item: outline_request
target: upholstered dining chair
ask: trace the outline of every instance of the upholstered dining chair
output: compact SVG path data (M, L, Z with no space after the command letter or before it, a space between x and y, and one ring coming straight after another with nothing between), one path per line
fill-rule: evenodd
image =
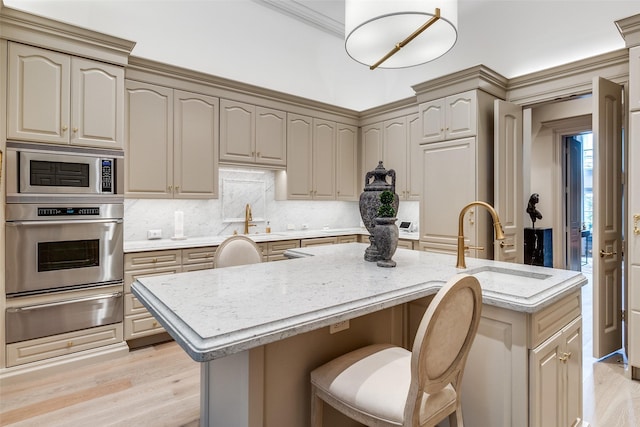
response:
M451 426L463 426L461 403L461 384L465 363L479 324L482 305L481 287L474 276L459 274L450 279L437 293L425 312L417 331L412 351L386 344L377 344L364 347L341 356L315 369L311 374L311 427L322 427L323 401L347 416L367 426L433 426L448 417Z
M262 252L256 243L249 238L243 235L235 235L224 240L217 249L214 258L214 268L218 268L257 263L263 262Z

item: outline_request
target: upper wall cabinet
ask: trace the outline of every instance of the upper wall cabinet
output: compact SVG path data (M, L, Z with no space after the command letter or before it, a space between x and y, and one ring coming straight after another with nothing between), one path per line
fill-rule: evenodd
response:
M30 46L9 42L8 47L8 83L7 138L15 140L119 149L123 147L124 100L124 71L121 67L76 57Z
M477 95L475 90L470 91L438 99L420 104L419 111L422 123L421 143L427 143L436 142L467 137L476 135L477 131Z
M247 164L282 167L286 166L286 134L287 124L285 112L230 100L222 99L220 103L220 160L224 162L242 163Z
M172 198L218 198L218 116L219 102L217 98L134 81L126 81L127 104L127 121L126 128L127 138L125 162L125 189L127 197Z
M336 200L357 201L363 187L359 187L357 170L358 160L357 127L338 123L337 128L336 151Z

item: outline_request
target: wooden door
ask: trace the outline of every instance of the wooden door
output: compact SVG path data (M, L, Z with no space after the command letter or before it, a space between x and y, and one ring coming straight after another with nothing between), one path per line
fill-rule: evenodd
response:
M286 118L286 113L282 111L255 106L255 139L256 163L275 166L286 166L286 129L287 125Z
M312 168L313 172L313 198L320 200L335 200L335 157L336 135L336 126L335 122L319 119L313 119L313 164Z
M125 84L126 95L125 106L125 194L135 197L164 198L173 198L173 90L165 87L130 81Z
M502 242L494 241L494 256L495 260L519 263L523 263L523 213L524 209L523 196L523 160L522 111L520 106L500 100L494 100L494 206L499 215L505 236Z
M594 310L593 323L593 356L599 359L621 348L623 331L622 320L622 174L622 90L621 86L601 78L595 77L593 83L593 196L594 204L593 227L593 304Z
M58 144L69 144L70 84L70 56L38 48L10 42L8 46L8 82L7 139Z
M174 185L175 189L174 198L218 198L218 138L219 102L218 98L176 90L174 90Z
M565 194L566 206L565 210L566 216L566 240L568 243L566 251L566 264L568 270L581 271L582 261L582 234L583 191L584 193L582 178L583 173L582 150L582 142L574 137L566 138L565 153Z
M343 124L337 124L336 151L336 200L357 201L363 188L359 186L357 163L358 159L357 155L358 151L357 136L357 127Z
M123 67L100 63L80 58L72 58L71 65L71 76L72 94L70 143L76 145L120 149L124 147L123 135L124 123L124 71Z
M287 120L288 121L287 130L287 199L311 199L313 190L312 175L312 158L313 154L312 145L312 118L305 116L289 113Z

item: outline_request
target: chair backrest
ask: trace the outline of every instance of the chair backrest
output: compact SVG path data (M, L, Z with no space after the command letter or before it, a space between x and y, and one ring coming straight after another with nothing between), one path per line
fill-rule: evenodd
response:
M221 243L217 249L214 258L214 268L228 267L233 266L257 263L262 262L262 253L260 249L254 241L247 237L242 235L236 235L228 238Z
M411 385L405 411L405 420L413 419L417 412L423 391L433 395L451 383L460 399L460 386L465 363L479 325L482 306L482 294L480 284L474 276L459 274L449 280L438 292L428 307L417 330L412 352L411 370L412 374Z

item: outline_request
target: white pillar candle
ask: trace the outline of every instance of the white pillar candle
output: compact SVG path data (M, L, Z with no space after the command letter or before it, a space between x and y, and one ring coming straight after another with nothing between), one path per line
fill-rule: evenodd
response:
M184 215L182 211L175 211L174 216L174 237L176 238L180 238L184 237Z

